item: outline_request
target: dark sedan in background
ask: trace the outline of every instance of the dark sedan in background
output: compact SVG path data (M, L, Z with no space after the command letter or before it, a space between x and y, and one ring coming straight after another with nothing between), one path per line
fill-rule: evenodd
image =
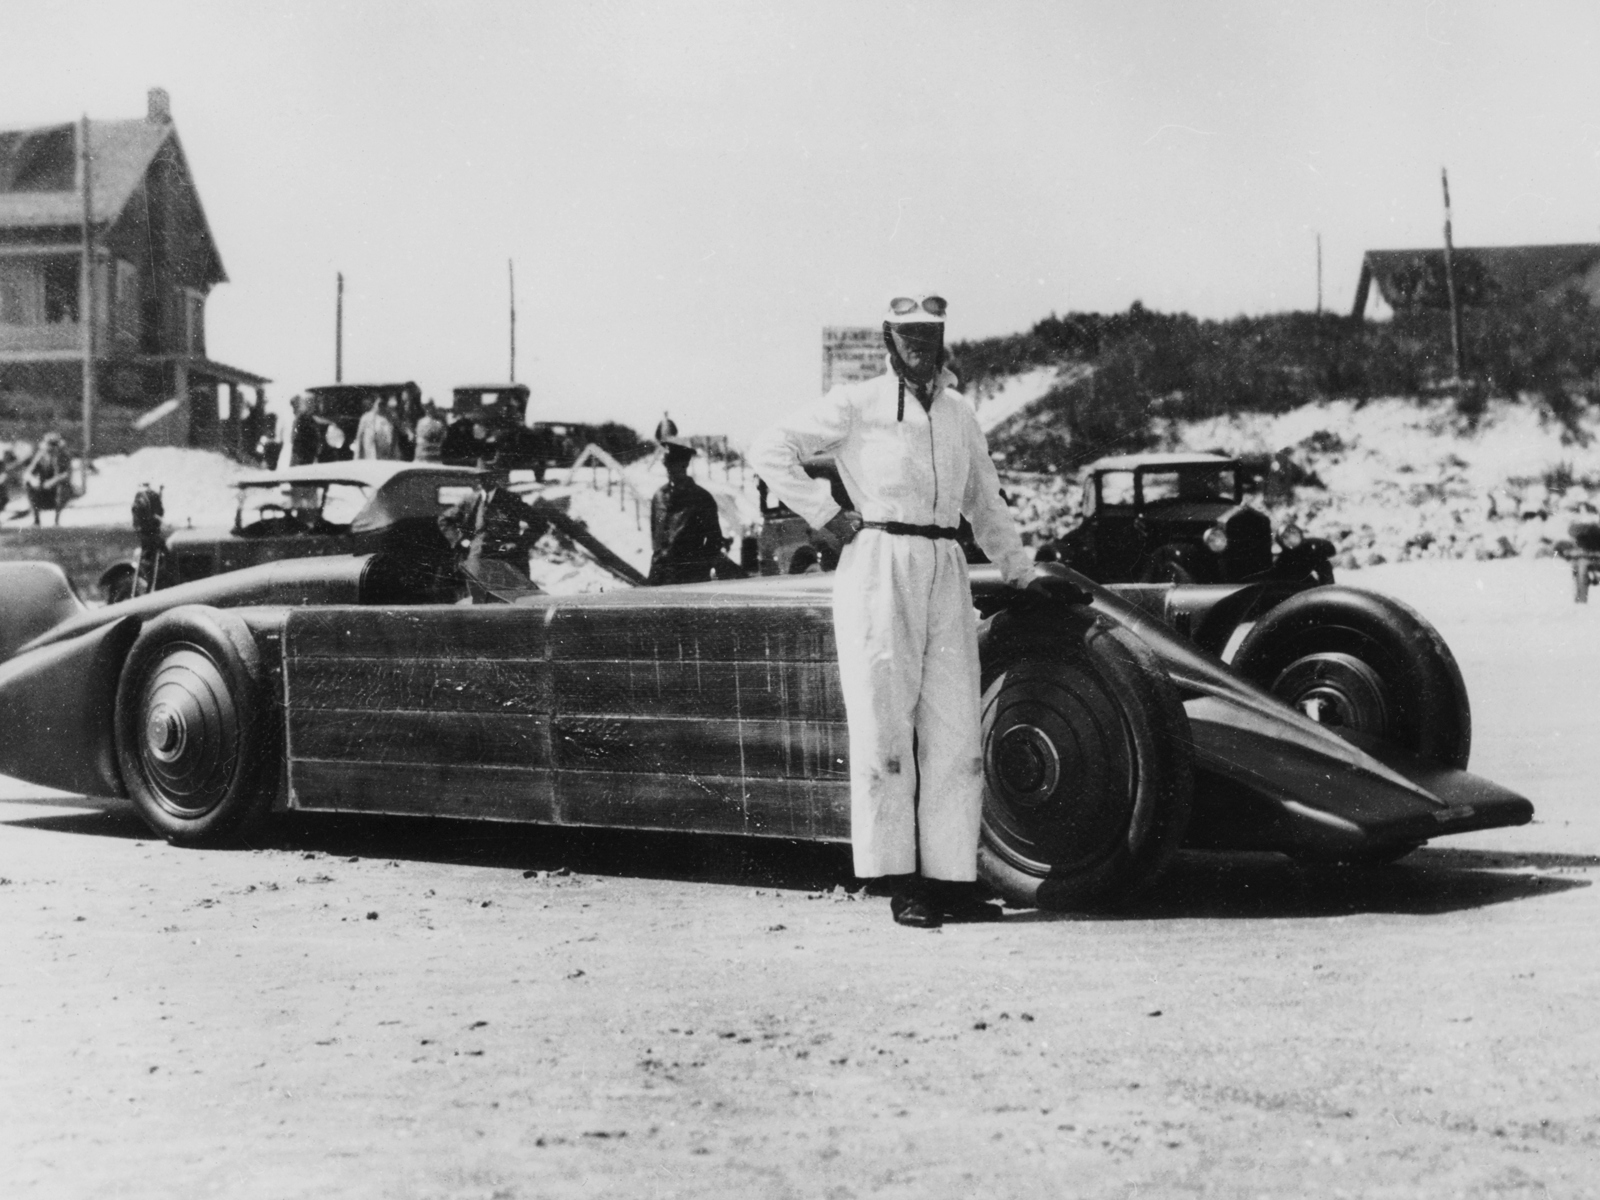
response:
M1250 474L1239 460L1212 454L1141 454L1104 458L1089 465L1084 474L1082 518L1078 526L1044 548L1041 559L1064 563L1102 583L1147 582L1224 583L1270 579L1307 585L1331 583L1333 546L1325 540L1307 537L1299 528L1286 522L1275 532L1268 514L1245 502Z

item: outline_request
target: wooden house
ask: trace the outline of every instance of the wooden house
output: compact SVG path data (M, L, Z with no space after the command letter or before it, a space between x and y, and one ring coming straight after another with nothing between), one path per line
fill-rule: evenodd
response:
M1556 244L1492 247L1456 247L1451 260L1458 300L1463 307L1521 306L1557 302L1578 291L1593 304L1600 304L1600 244ZM1365 252L1352 311L1354 318L1447 309L1449 304L1443 248L1427 249L1371 251Z
M152 89L144 119L79 122L0 133L0 437L36 437L46 427L55 427L81 446L85 369L91 371L91 424L94 453L122 451L149 443L235 449L247 407L263 405L265 378L216 361L208 355L204 307L210 289L227 278L162 89Z

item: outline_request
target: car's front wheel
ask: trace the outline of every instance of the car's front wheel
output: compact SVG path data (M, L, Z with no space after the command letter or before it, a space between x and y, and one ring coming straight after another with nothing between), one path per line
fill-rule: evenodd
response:
M248 628L236 615L204 606L185 606L161 615L142 630L125 663L118 688L115 722L115 744L124 785L146 823L173 843L192 847L232 844L259 825L269 810L276 773L275 748L258 650Z
M1152 654L1132 633L1096 622L1081 634L1030 654L1013 656L987 675L983 704L982 749L986 788L979 860L982 875L1009 903L1051 909L1099 908L1127 898L1152 882L1181 842L1187 825L1193 780L1192 741L1182 703Z

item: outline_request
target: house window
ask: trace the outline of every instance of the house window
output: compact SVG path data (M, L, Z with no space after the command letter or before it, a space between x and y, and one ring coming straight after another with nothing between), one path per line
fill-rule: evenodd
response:
M114 263L114 282L113 317L115 334L120 339L137 342L142 325L141 316L140 276L136 264L119 259Z
M16 326L34 326L77 322L78 306L77 262L69 258L40 259L14 258L0 260L0 324Z
M204 322L204 298L202 294L185 289L182 296L186 336L186 350L190 353L203 355L205 351Z
M50 324L65 323L76 323L79 319L79 262L69 258L46 259L43 265L43 304L45 321Z

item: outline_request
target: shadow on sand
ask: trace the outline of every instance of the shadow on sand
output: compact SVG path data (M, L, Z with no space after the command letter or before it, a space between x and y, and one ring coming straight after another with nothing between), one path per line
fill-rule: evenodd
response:
M650 832L528 826L442 819L292 814L275 819L264 836L245 849L454 864L532 871L565 869L579 874L660 879L806 891L857 890L847 846L832 844ZM1009 921L1313 918L1369 913L1435 915L1590 887L1590 880L1569 874L1600 868L1600 856L1424 847L1397 863L1376 868L1304 864L1276 854L1181 852L1153 890L1111 912L1079 915L1010 910ZM128 803L110 800L105 807L10 820L8 826L88 836L144 840L155 838Z

